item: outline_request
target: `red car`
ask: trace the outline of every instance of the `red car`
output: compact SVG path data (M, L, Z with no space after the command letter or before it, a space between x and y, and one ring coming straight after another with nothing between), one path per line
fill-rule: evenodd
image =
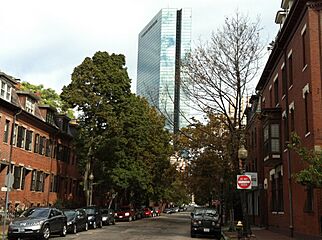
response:
M115 212L115 220L118 221L127 221L132 222L130 221L136 220L136 214L134 209L129 207L123 207L119 209Z
M145 208L143 209L144 215L144 217L152 217L152 212L150 208Z

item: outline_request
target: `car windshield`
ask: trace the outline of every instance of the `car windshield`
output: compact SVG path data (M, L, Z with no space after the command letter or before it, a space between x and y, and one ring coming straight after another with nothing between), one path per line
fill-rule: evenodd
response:
M208 209L200 208L196 208L194 212L194 215L198 216L199 215L205 215L203 214L210 216L215 216L217 215L217 211L214 209Z
M48 217L50 209L42 208L37 208L33 209L29 209L22 213L21 216L21 217L38 218L43 218Z
M85 210L87 214L95 214L95 209L91 208L87 208L83 209Z
M108 214L109 212L109 210L107 209L103 209L101 210L102 214Z
M64 211L64 213L68 219L74 218L76 214L76 212L72 210L67 210L69 211Z

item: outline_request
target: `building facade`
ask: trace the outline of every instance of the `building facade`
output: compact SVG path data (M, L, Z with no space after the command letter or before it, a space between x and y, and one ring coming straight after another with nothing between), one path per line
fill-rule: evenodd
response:
M166 128L172 131L176 132L179 128L187 126L190 115L190 101L182 90L180 86L181 79L184 77L181 72L181 62L191 50L191 9L182 9L180 10L167 8L160 11L147 25L139 34L138 47L137 84L137 95L145 97L151 105L156 107L162 113L166 119Z
M6 194L8 193L9 210L21 210L33 206L46 206L55 204L58 200L83 203L83 199L82 190L79 185L81 177L77 170L77 164L73 144L73 132L75 132L76 125L71 124L70 119L63 115L58 115L55 109L49 106L39 104L40 97L30 92L19 90L19 82L12 77L4 73L0 72L1 95L0 96L0 185L2 190L0 193L0 207L4 210L6 199Z
M247 128L249 159L247 168L251 171L258 171L260 186L248 193L248 212L254 224L263 225L275 230L304 239L320 239L322 231L322 197L321 190L310 186L300 184L295 181L294 175L308 166L299 157L294 151L289 150L287 146L292 133L296 133L301 139L303 145L307 148L316 151L322 151L322 97L321 93L322 83L321 67L322 51L322 29L321 25L322 13L322 1L293 0L283 0L281 6L282 10L278 11L275 22L281 25L280 31L272 45L271 53L256 88L258 94L251 99L251 105L247 110L248 121ZM260 209L255 213L253 209Z

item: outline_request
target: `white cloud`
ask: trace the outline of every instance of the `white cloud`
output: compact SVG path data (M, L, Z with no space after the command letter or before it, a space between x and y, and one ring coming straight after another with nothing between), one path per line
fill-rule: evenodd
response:
M53 1L35 0L24 1L12 0L2 2L0 18L0 28L2 33L0 37L0 70L23 80L53 88L58 91L65 85L69 83L73 68L80 64L86 56L91 57L97 51L105 51L125 54L129 75L133 82L133 91L135 86L137 53L137 42L138 34L143 28L160 9L168 7L181 8L192 8L193 34L193 42L200 38L204 40L208 39L212 31L222 25L225 16L233 14L237 9L253 18L260 14L264 31L264 38L273 38L276 33L277 27L274 22L275 13L279 9L281 0L235 0L225 1L203 0L135 0L112 1L108 0L70 0L66 1L60 0Z

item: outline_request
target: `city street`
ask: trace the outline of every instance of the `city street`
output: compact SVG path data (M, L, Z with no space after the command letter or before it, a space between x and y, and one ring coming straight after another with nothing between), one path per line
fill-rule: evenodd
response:
M168 215L164 214L159 217L153 218L148 218L132 222L117 222L116 225L105 226L101 229L91 230L84 232L77 233L77 235L69 234L64 238L58 237L54 237L51 239L74 239L81 240L85 239L98 240L108 239L113 240L153 240L183 240L190 239L190 216L188 212L183 213L177 213ZM204 237L201 239L209 239Z

